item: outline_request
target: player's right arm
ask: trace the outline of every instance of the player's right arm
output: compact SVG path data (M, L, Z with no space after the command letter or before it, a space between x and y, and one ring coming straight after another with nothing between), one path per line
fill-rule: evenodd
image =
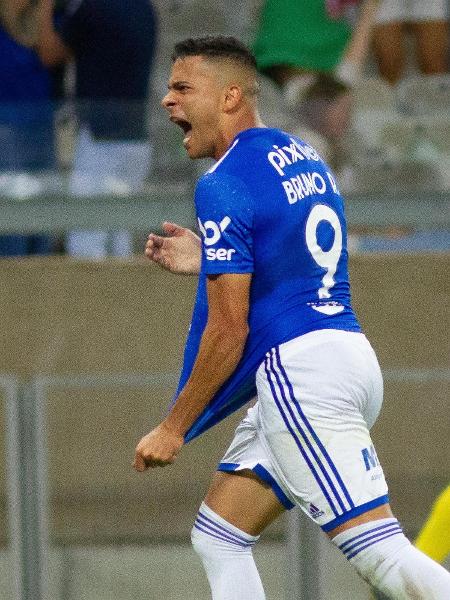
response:
M173 273L184 274L197 274L200 272L201 260L201 240L195 233L188 229L173 223L165 222L163 225L163 230L166 235L161 236L153 233L149 234L145 249L145 254L149 259L165 269Z
M141 439L136 447L133 465L137 471L142 472L149 468L165 466L174 462L178 453L183 446L186 434L220 388L234 371L242 356L248 333L248 320L251 274L247 273L241 274L225 273L208 277L207 286L208 308L208 320L202 335L196 360L189 378L163 422Z

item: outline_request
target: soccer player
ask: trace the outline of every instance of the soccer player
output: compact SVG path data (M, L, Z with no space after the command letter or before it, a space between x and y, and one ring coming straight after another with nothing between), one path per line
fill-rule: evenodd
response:
M184 146L190 158L212 157L217 161L197 183L195 202L201 240L191 231L166 222L166 236L150 235L145 252L150 259L174 272L200 273L198 291L178 390L165 420L141 439L135 450L134 467L139 471L173 463L184 444L257 395L257 403L248 412L218 468L192 529L192 542L203 563L215 600L263 600L264 592L251 552L263 529L286 509L299 505L328 535L365 580L392 599L444 600L450 597L450 574L410 544L390 509L386 483L369 432L382 403L382 378L375 354L363 333L351 306L347 264L346 229L342 200L331 171L312 148L303 141L277 129L265 128L256 109L258 87L254 58L247 48L233 38L205 37L176 44L168 92L162 102L172 121L184 130Z

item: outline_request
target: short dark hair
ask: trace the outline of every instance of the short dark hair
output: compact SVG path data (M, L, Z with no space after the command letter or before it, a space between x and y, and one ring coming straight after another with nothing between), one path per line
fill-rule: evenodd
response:
M230 36L215 36L209 35L204 37L194 38L189 38L181 41L176 44L172 56L172 62L190 56L202 56L213 59L228 59L240 64L256 72L256 60L254 56L247 46L237 39Z

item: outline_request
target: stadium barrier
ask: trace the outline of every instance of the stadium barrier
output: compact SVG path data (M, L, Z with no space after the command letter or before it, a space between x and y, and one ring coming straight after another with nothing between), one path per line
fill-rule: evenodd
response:
M211 474L226 447L239 416L235 415L184 450L175 466L140 477L130 467L135 443L164 413L173 392L195 290L195 278L172 276L140 260L89 262L53 258L0 262L0 300L4 309L3 331L4 343L0 349L2 372L16 374L1 381L9 399L5 416L8 464L7 476L0 477L0 497L9 497L10 533L2 542L14 547L22 578L22 600L30 600L26 590L33 586L33 600L38 600L39 585L44 585L49 544L109 544L188 539L192 521ZM364 327L377 352L385 375L385 406L372 434L391 487L394 509L408 533L415 533L439 489L446 483L448 463L446 451L448 415L448 338L442 322L448 309L445 293L448 254L354 256L350 263L355 305ZM303 526L291 515L289 545L301 556L296 533ZM284 535L281 521L267 533L277 540ZM301 580L301 568L295 589L318 584L312 578ZM6 522L4 500L0 522ZM34 553L33 561L27 560L25 552ZM311 547L307 561L311 567Z

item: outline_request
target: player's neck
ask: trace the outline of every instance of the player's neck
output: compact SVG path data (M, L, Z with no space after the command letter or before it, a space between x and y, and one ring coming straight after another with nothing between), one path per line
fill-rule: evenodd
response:
M257 111L253 110L254 111L247 111L238 115L233 119L223 124L222 130L219 142L216 147L216 151L214 156L215 160L219 160L228 149L232 142L239 133L248 129L253 128L266 127Z

